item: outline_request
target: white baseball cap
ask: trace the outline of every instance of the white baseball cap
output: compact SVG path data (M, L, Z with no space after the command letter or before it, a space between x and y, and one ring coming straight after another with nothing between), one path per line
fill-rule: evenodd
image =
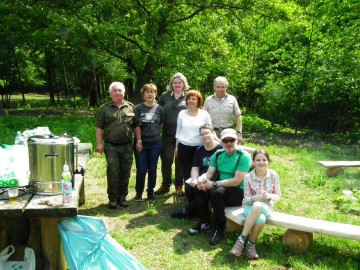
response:
M222 129L221 135L221 139L228 138L232 138L237 139L237 134L236 130L235 130L231 128L227 128L223 130Z

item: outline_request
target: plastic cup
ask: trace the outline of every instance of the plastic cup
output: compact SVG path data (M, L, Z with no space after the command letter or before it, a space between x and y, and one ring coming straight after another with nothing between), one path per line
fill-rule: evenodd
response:
M12 203L16 203L18 200L18 187L10 187L9 189L8 187L8 192L9 202Z

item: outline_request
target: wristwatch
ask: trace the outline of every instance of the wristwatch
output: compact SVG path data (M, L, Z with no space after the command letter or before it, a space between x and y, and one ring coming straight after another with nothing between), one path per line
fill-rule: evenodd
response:
M137 143L142 144L142 140L138 140Z
M213 181L213 187L215 188L219 187L217 185L217 181Z

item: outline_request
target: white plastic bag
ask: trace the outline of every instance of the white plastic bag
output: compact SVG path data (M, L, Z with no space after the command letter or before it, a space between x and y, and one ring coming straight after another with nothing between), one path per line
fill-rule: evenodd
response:
M28 147L21 145L6 145L2 144L0 148L0 187L23 186L27 186L29 183L29 179L30 173L29 166Z
M36 264L35 259L35 255L33 249L26 247L24 251L24 261L13 261L9 260L9 258L15 251L15 249L13 245L11 245L7 247L0 253L0 270L35 270Z

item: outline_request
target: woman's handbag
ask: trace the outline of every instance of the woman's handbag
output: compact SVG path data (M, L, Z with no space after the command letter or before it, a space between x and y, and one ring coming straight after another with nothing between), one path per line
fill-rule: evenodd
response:
M15 251L15 246L11 245L7 247L0 253L0 270L35 270L36 265L35 260L35 255L34 250L28 247L25 247L24 252L23 260L22 261L18 261L8 260Z

